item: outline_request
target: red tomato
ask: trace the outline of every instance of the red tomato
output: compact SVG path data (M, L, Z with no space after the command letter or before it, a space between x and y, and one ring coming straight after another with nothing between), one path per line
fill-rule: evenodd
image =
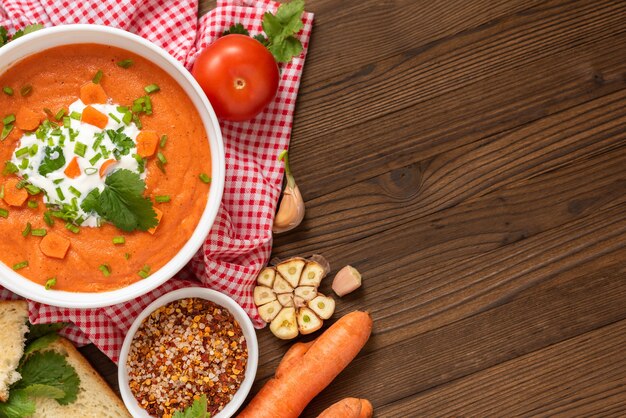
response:
M251 119L263 110L273 99L277 91L279 79L279 72L277 64L272 54L258 41L248 36L237 34L231 34L220 38L200 53L191 72L204 91L212 105L218 117L225 120L240 121Z

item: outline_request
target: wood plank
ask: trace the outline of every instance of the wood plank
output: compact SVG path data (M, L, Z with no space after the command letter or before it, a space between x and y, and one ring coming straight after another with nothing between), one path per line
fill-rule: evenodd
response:
M623 263L615 262L626 255L626 248L601 257L594 262L568 271L554 277L541 289L528 288L525 296L419 335L412 331L410 339L389 346L384 341L393 330L383 330L375 321L376 333L363 355L355 360L326 391L321 394L306 416L315 416L323 406L347 396L368 397L377 407L438 386L521 356L525 355L626 318L626 283L623 279L626 269Z
M312 252L318 248L350 243L456 205L466 200L485 195L495 190L551 170L577 163L594 155L613 151L624 153L620 149L626 142L626 110L623 105L626 95L626 90L621 90L498 136L477 141L405 167L390 171L374 178L307 201L307 215L302 226L290 233L277 236L275 242L281 253ZM577 176L586 170L581 166L580 173L570 170L570 174Z
M293 168L302 183L306 199L312 199L355 183L416 162L465 144L497 134L623 88L626 50L626 3L607 2L551 3L552 7L538 8L506 20L502 25L488 26L467 34L462 33L414 56L398 55L385 61L377 62L371 74L348 79L340 86L320 80L318 88L311 92L303 88L293 133L292 156ZM624 11L613 9L624 6Z
M484 416L488 415L511 416L529 415L538 416L624 416L626 408L626 320L618 322L565 341L453 382L403 401L381 408L378 412L381 417L406 417L418 411L425 416Z

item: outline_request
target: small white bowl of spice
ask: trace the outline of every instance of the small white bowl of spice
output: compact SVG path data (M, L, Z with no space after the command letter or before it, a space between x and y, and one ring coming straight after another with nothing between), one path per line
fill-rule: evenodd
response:
M208 411L212 418L226 418L234 415L249 393L256 374L258 362L258 345L253 324L243 309L230 297L210 289L196 287L176 290L161 297L148 306L133 323L126 336L120 355L118 375L120 389L125 405L135 418L170 418L178 411L183 411L206 397Z

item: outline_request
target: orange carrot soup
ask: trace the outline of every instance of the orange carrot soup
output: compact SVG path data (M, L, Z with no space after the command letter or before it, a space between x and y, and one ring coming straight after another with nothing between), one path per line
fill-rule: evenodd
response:
M191 236L205 208L210 184L210 150L201 118L186 93L166 72L142 57L119 48L93 44L76 44L49 49L19 61L0 76L0 117L2 121L0 139L0 233L0 260L27 278L50 289L80 292L100 292L120 288L146 278L173 258Z

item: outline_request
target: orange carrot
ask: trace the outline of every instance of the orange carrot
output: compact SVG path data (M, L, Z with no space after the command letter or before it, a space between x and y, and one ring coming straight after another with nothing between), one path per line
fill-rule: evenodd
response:
M87 105L94 104L106 104L108 97L106 93L100 84L96 84L92 82L89 82L80 87L80 98L83 103Z
M37 129L43 116L39 114L23 106L22 105L16 114L16 118L15 122L17 127L22 130L27 131L31 131Z
M160 223L161 220L163 215L163 212L157 208L153 208L156 213L157 216L156 217L158 222ZM150 234L154 234L155 233L157 228L158 228L158 223L155 227L148 229L148 231Z
M6 180L4 190L4 199L7 204L11 206L22 206L28 197L28 193L24 188L20 189L16 187L20 180L20 179L13 177Z
M81 170L80 166L78 162L78 158L75 156L70 162L66 168L65 167L64 173L66 176L73 179L81 175Z
M66 238L56 233L52 232L48 232L42 239L39 244L41 252L49 257L61 259L65 258L67 252L70 246L70 241Z
M275 375L276 378L280 378L283 374L292 368L297 362L301 360L304 355L313 344L315 340L305 343L297 342L286 352L276 370Z
M101 166L99 172L100 177L105 177L108 173L108 172L112 165L117 163L117 160L113 159L109 159L104 162Z
M371 418L373 414L373 408L370 402L366 399L346 398L332 405L321 413L317 418Z
M82 122L93 125L102 129L104 129L108 122L108 116L100 112L91 106L87 106L83 111L81 119Z
M155 152L159 139L157 133L153 131L141 131L136 138L137 154L143 158L151 157Z
M239 416L239 418L297 418L302 412L308 403L328 385L356 356L368 340L372 330L372 320L368 312L356 311L346 315L340 319L319 337L315 341L302 356L300 360L296 361L289 370L284 370L280 377L276 376L268 381Z

